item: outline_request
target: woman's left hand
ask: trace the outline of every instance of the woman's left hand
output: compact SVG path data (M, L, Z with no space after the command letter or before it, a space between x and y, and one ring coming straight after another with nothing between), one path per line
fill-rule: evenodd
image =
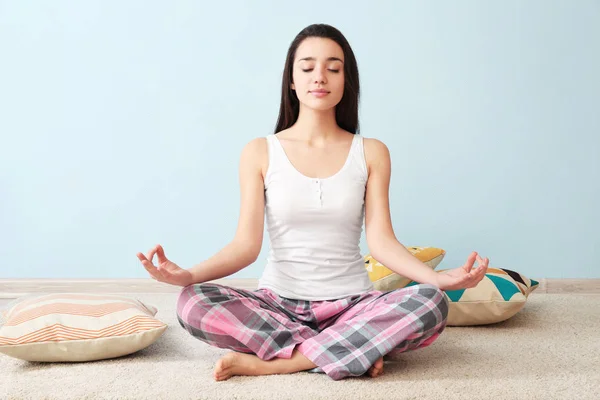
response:
M468 258L466 263L463 266L438 273L438 277L437 286L443 290L456 290L476 287L475 286L483 279L488 268L489 260L488 258L483 259L474 251ZM477 258L478 266L473 268L474 263Z

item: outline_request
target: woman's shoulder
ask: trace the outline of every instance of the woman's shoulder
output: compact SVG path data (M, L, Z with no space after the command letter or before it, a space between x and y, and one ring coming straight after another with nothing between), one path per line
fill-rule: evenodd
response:
M268 137L265 136L261 137L256 137L250 140L245 144L244 148L246 149L246 148L250 149L254 151L259 151L267 146L267 138Z
M364 148L365 156L367 163L371 162L385 158L389 159L389 149L387 145L382 141L378 139L374 138L369 138L363 137L363 144Z
M250 165L259 169L260 167L263 178L268 167L268 148L267 139L264 135L263 137L256 137L247 142L243 147L241 156L242 160L246 159L246 166Z
M242 150L242 154L245 154L253 158L260 158L268 152L267 137L256 137L247 142L244 146Z

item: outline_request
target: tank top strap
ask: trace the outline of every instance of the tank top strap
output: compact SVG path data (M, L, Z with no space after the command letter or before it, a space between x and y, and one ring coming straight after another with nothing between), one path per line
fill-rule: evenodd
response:
M266 137L268 143L269 157L269 161L273 160L280 167L286 159L286 155L284 150L279 141L274 134L271 134Z
M265 182L267 186L270 181L270 177L274 172L281 173L286 170L286 156L284 151L274 133L266 136L267 143L268 149L268 167Z
M358 168L359 172L362 176L365 181L366 181L368 174L367 166L366 161L364 150L364 138L356 133L352 144L351 153L352 161Z

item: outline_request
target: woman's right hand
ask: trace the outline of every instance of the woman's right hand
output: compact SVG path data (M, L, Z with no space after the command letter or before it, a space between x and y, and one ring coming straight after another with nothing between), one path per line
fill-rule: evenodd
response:
M184 287L192 284L192 275L190 271L181 268L171 261L166 258L164 251L161 245L157 245L148 252L146 256L142 253L137 253L138 258L144 267L149 273L153 279L161 282ZM153 263L153 259L155 254L157 254L158 262L157 267Z

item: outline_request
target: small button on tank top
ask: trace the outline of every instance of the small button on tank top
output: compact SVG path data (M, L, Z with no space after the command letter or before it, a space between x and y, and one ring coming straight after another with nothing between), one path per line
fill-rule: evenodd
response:
M303 174L292 165L275 133L267 136L269 164L265 177L265 205L266 225L270 241L270 248L265 268L259 282L258 288L268 288L284 298L315 301L336 299L373 290L373 286L368 276L360 250L359 244L364 222L364 202L367 178L367 169L364 155L363 138L359 135L354 135L349 153L343 167L332 176L325 178L312 178Z

